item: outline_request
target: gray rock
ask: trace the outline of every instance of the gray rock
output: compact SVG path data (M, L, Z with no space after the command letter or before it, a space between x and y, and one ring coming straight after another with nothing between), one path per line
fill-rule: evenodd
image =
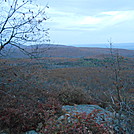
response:
M20 133L23 134L40 134L33 130L30 131L28 131L24 133ZM9 131L5 130L5 133L4 131L0 131L0 134L9 134Z
M30 131L23 133L25 134L38 134L36 131L32 130Z
M71 113L71 114L82 113L90 114L91 113L95 110L99 110L97 114L97 117L96 118L98 122L103 121L101 120L105 121L103 120L108 121L110 121L111 118L110 118L113 114L111 112L104 109L97 105L77 105L73 106L65 105L67 106L63 106L62 109L62 110L67 112L68 114ZM63 118L63 116L60 117Z
M68 112L77 112L82 113L86 112L88 114L92 112L93 110L98 109L96 110L101 110L102 112L106 112L110 114L110 112L104 109L97 105L78 105L72 106L66 105L62 107L62 110L66 110Z
M104 122L108 123L106 125L117 132L118 134L119 130L120 132L119 127L123 130L124 130L125 133L125 130L127 134L134 134L133 132L133 128L132 128L131 124L128 124L129 120L127 122L127 115L126 117L123 113L120 118L119 115L119 113L113 113L107 110L102 108L97 105L77 105L73 106L65 105L67 106L63 106L62 109L65 110L66 114L61 116L59 119L60 120L64 120L62 119L67 118L68 120L68 122L77 121L77 119L74 120L72 115L78 113L84 113L89 114L93 112L93 111L96 112L93 110L99 110L96 115L98 115L94 118L96 118L96 122L100 124Z

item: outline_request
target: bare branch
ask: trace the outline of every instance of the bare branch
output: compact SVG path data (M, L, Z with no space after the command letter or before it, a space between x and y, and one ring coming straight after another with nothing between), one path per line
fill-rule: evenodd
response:
M10 4L11 3L10 0L9 1L9 9L10 8L8 12L6 12L7 16L6 19L5 16L0 23L1 25L2 23L0 30L0 51L2 51L4 47L8 45L8 44L12 45L12 44L21 46L23 44L29 42L31 42L39 44L39 42L43 42L45 40L42 38L47 37L47 29L44 29L41 24L45 21L47 20L47 18L45 14L45 10L47 6L41 9L34 11L38 11L37 13L35 12L35 13L29 8L27 6L30 1L28 0L24 1L20 4L18 0L12 1L12 4Z

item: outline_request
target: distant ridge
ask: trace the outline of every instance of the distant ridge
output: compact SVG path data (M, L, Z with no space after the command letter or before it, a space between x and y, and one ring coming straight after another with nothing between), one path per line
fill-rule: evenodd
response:
M39 56L42 57L61 57L72 58L89 57L97 57L95 58L102 56L100 57L108 56L110 54L110 50L109 48L93 47L80 47L70 46L55 44L39 44L41 45L29 46L24 46L23 44L23 48L28 52L34 52L34 50L38 50L40 52ZM17 48L13 47L13 49L11 49L10 54L6 55L7 56L3 58L28 58L28 56L22 52ZM120 49L118 49L119 54L125 57L127 57L134 58L134 50ZM117 50L117 49L113 48L113 50L116 54ZM36 54L36 52L32 54Z
M112 46L113 44L113 48L126 49L130 50L134 50L134 43L113 43ZM73 45L71 46L82 47L94 47L105 48L109 48L109 44L107 43L103 43L99 44L79 44Z

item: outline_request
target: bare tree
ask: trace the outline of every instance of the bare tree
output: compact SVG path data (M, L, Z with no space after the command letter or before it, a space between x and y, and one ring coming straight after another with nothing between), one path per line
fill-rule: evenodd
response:
M109 95L111 100L111 103L109 103L109 107L114 114L114 118L113 120L115 128L116 133L122 134L123 133L129 134L133 133L133 117L134 113L133 108L133 97L132 97L129 92L128 94L127 83L126 79L128 78L123 79L122 71L123 71L122 65L121 62L123 62L124 57L120 56L119 53L118 49L115 51L113 51L113 44L110 39L109 43L110 47L110 54L113 62L111 63L110 68L113 74L113 88L115 88L111 91L109 91Z
M0 13L1 11L0 18L0 54L2 55L5 49L3 48L8 48L8 50L10 50L9 48L14 46L15 47L19 48L22 51L28 54L28 52L24 49L23 45L34 45L44 43L44 42L49 40L48 35L48 30L49 29L45 28L44 23L48 19L46 15L45 10L49 6L42 7L37 5L33 5L32 2L32 0L0 0Z
M39 50L38 44L43 43L49 40L48 33L48 29L44 25L47 19L46 13L45 11L48 7L47 5L44 7L32 4L32 0L0 0L0 57L9 54L10 56L9 50L11 53L10 49L13 47L15 47L17 48L24 53L31 57L37 57L37 53L40 53L40 48ZM33 47L28 50L25 49L24 45L38 45ZM0 90L0 92L7 94L5 91ZM1 67L1 73L4 68ZM0 86L1 85L4 83L0 82ZM1 61L2 65L3 64L2 61Z

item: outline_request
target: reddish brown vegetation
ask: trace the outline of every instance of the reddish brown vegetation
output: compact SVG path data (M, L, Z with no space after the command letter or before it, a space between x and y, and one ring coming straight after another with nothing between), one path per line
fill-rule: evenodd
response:
M22 60L5 60L1 59L0 76L0 129L2 130L8 128L11 133L25 131L37 128L40 122L47 125L43 126L45 129L50 123L52 127L51 131L58 131L63 132L63 128L52 128L56 127L54 121L56 119L62 114L61 106L67 104L73 105L74 104L96 104L105 107L111 102L110 95L111 90L115 99L116 97L115 91L115 86L114 75L110 67L108 66L85 67L61 68L46 70L43 66L45 64L39 64L39 62L33 61L29 64L30 59ZM130 100L131 103L132 101L131 97L133 93L134 82L133 84L134 79L133 77L134 71L132 68L133 62L125 62L125 64L122 63L123 70L121 70L121 81L120 82L124 89L122 95L126 94L126 99ZM84 128L92 122L87 122L87 119L82 119L82 115L78 117L82 120L73 126L71 127L69 123L65 124L64 133L72 132L75 127L75 133L85 131L86 134L87 130ZM98 133L100 128L103 133L103 127L93 123L93 128L87 129L93 132ZM54 62L69 61L69 59L59 58L52 58L51 61ZM70 59L70 62L80 60L78 59ZM91 117L87 117L90 121ZM39 131L45 131L43 129ZM19 65L23 62L24 64ZM51 124L52 120L54 122ZM81 123L84 121L86 123Z

